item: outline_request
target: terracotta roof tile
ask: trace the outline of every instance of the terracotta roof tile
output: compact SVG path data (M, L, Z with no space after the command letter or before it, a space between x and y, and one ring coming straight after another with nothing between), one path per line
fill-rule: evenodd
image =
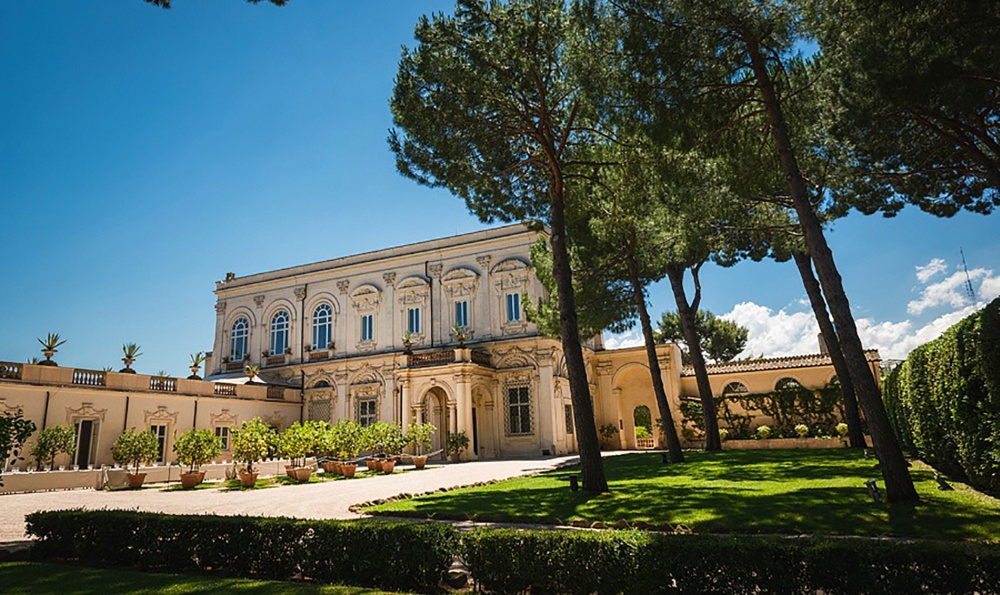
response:
M791 368L799 368L832 365L831 359L828 355L817 354L755 359L714 364L707 364L708 374L718 374L761 371ZM878 350L865 350L867 362L877 362L881 361ZM685 366L681 371L681 377L694 376L694 372L692 366Z

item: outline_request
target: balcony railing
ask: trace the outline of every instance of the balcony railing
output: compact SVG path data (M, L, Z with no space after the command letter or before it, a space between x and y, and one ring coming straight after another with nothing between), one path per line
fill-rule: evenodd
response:
M214 394L218 396L236 396L236 385L227 383L214 383Z
M176 392L177 389L176 384L176 379L172 378L158 377L150 377L149 382L149 388L151 391L172 392Z
M325 360L330 358L330 352L326 350L320 350L318 351L314 350L309 352L309 356L308 357L309 361L318 361Z
M22 371L23 369L21 365L17 363L7 362L0 362L0 379L20 380L22 377Z
M490 353L485 351L473 350L471 353L471 361L476 364L486 367L491 367L491 357Z
M274 400L284 400L284 388L277 386L267 386L267 398Z
M97 371L81 369L75 369L73 375L72 384L86 386L106 386L106 373L103 371Z
M278 355L274 356L269 356L265 358L265 366L270 367L283 365L285 362L285 355Z
M455 351L450 349L448 350L425 353L414 354L410 356L409 363L409 367L419 367L443 365L454 363L455 359Z

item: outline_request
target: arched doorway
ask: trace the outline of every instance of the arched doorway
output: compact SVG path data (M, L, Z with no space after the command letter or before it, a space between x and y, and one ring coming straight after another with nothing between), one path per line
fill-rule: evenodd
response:
M448 428L447 394L439 387L431 387L424 395L420 402L423 423L432 423L437 429L431 439L430 452L444 449L446 444ZM443 460L447 453L443 452L434 458Z
M494 408L493 398L485 388L478 387L473 390L472 400L473 424L473 451L478 459L492 459L499 458L499 448L496 438Z
M645 405L637 405L633 411L633 417L636 447L641 449L646 448L650 449L655 447L655 439L653 433L653 426L651 412L649 408Z

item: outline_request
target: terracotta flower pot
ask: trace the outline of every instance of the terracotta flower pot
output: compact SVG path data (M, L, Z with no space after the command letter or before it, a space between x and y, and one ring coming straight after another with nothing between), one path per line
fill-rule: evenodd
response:
M333 475L337 474L336 467L337 463L330 461L321 463L323 469L326 474Z
M427 456L413 456L413 461L416 469L421 470L425 468L427 460Z
M197 471L196 472L186 473L181 473L180 478L181 484L184 489L191 489L202 482L205 476L205 472Z
M366 461L366 465L369 471L370 470L377 470L378 461L374 459L367 459Z
M382 462L381 470L385 474L389 474L393 473L396 464L396 460L388 459Z
M355 473L357 468L357 464L350 464L346 463L341 465L341 471L343 476L348 479L355 477Z
M343 473L342 469L343 465L344 464L338 461L332 463L333 469L333 473L337 475L342 475Z
M239 477L242 487L246 488L250 488L254 487L258 477L258 472L248 473L244 471L239 471Z
M451 462L459 462L460 460L460 454L458 453L449 453L449 458Z
M143 473L133 474L129 473L127 476L128 487L134 489L139 488L143 485L145 478L147 474Z
M300 483L308 482L313 472L312 467L296 467L291 470L291 475L294 479Z
M287 476L294 479L295 478L294 471L296 468L296 466L290 464L286 465L285 464L286 474Z

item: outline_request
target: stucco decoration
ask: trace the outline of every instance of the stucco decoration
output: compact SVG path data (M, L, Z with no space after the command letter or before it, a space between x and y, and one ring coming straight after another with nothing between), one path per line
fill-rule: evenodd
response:
M500 371L505 370L518 370L522 369L527 370L532 370L536 368L536 363L530 351L515 347L496 351L495 353L497 360L496 370Z
M471 269L464 267L458 267L450 271L442 278L441 283L446 295L452 298L473 295L478 290L480 275Z
M494 290L494 298L497 304L497 312L506 312L506 296L513 293L524 295L528 293L529 281L534 269L527 262L518 258L508 258L495 265L490 273ZM520 318L516 320L507 320L506 315L501 318L501 332L506 335L524 333L527 328L527 318L524 312L524 304L520 304Z
M277 429L279 432L286 428L287 423L286 419L279 410L276 410L261 419L267 425Z
M144 411L144 418L145 424L148 428L152 424L161 424L176 425L179 412L170 412L166 406L158 406L157 411Z
M351 301L356 311L363 313L373 312L377 310L381 302L381 290L372 284L363 284L355 289L351 294Z
M218 427L229 426L236 427L238 419L236 415L232 414L229 409L222 409L220 413L216 414L210 414L210 418L212 427Z
M20 405L8 405L6 399L0 398L0 414L14 414L22 410L23 407Z
M215 308L217 315L224 316L226 312L227 305L227 301L220 301L215 304Z
M92 403L88 402L84 402L79 408L74 409L70 407L66 407L66 422L71 425L81 420L98 420L103 422L107 413L108 409L98 409L94 408Z

